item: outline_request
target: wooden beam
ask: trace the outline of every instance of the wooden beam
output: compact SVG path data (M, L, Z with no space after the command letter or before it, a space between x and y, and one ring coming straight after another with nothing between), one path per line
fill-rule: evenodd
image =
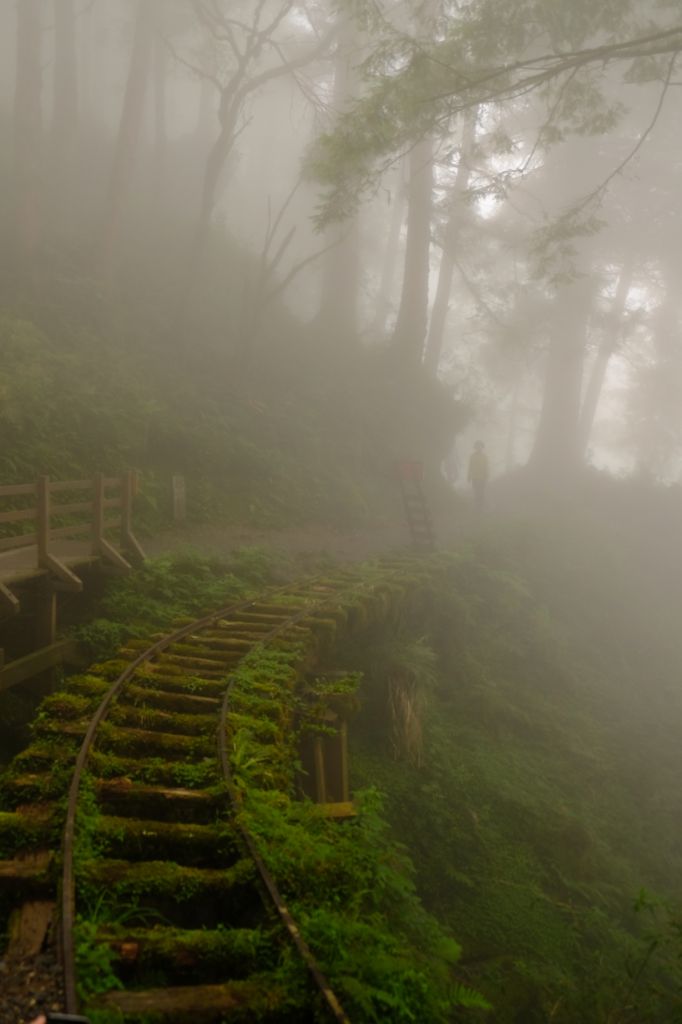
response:
M132 510L133 498L137 492L137 475L135 471L128 471L121 479L121 548L136 561L140 563L145 561L145 553L132 531Z
M50 533L50 481L47 475L39 476L37 487L37 533L38 563L39 567L49 568L45 563L48 556Z
M315 736L313 740L313 748L314 768L315 782L316 802L322 804L326 804L326 781L323 746L321 737Z
M6 690L56 666L66 663L75 664L80 664L79 649L75 641L69 640L61 640L23 657L4 664L0 676L0 692Z
M71 592L82 592L83 588L83 581L77 576L62 562L57 558L50 554L46 554L42 560L42 566L58 578L61 583Z
M100 536L99 545L99 553L102 558L116 567L126 572L132 571L132 567L128 561L104 538Z
M0 581L0 604L11 614L16 614L20 609L20 602L14 593L2 583Z

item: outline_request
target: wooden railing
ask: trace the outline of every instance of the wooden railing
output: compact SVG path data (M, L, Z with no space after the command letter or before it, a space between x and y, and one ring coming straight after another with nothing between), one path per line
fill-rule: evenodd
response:
M67 589L82 590L82 582L63 562L59 542L81 539L87 541L86 551L123 569L131 569L130 563L109 539L115 530L119 534L121 550L137 559L145 557L132 531L132 506L137 487L137 474L132 470L119 477L106 477L99 473L92 479L61 481L51 481L48 476L41 476L35 483L0 486L0 527L19 528L16 532L0 537L0 553L35 547L36 551L34 567L54 574ZM9 502L22 507L3 508ZM4 589L3 598L8 599L8 592ZM30 523L28 532L22 531Z

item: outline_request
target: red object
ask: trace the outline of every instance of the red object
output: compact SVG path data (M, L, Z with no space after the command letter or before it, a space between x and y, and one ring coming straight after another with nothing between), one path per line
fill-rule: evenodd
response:
M409 461L405 460L397 464L399 474L402 480L423 481L423 463L418 461Z

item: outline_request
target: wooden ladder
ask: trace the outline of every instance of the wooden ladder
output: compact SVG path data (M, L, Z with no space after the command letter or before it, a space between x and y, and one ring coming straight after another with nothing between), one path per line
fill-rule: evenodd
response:
M413 546L418 550L435 550L435 537L430 512L423 491L421 483L421 463L400 463L399 468L399 477L406 520Z

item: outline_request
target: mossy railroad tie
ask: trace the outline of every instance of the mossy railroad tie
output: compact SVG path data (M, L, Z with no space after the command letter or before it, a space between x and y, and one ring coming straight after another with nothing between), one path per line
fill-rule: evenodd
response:
M330 648L341 635L382 615L410 587L386 587L386 568L343 570L299 587L280 604L272 596L212 620L138 666L109 708L88 759L80 796L75 857L78 923L78 976L84 1010L113 1012L123 1024L136 1022L311 1021L312 1001L306 991L285 991L278 973L283 931L262 900L264 889L233 817L219 767L216 743L220 706L228 679L249 654L246 684L234 687L228 734L247 733L263 752L264 785L290 791L297 763L292 729L295 688L315 652ZM64 801L76 756L90 720L111 683L147 649L145 641L132 641L119 657L69 680L65 688L45 701L34 727L34 743L14 761L3 781L0 811L0 898L8 892L15 903L55 896ZM275 651L288 652L279 675L271 660Z

